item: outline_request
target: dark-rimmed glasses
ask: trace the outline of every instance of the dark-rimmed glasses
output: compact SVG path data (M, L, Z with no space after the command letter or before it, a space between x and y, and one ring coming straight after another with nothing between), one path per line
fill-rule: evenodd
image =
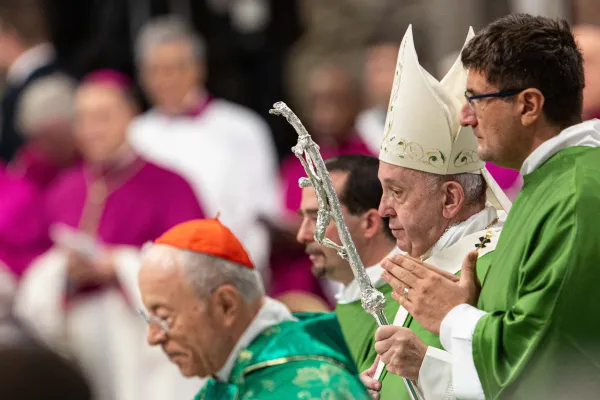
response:
M504 98L513 96L519 94L526 89L509 89L501 91L492 93L481 94L477 95L471 95L468 90L463 93L472 111L476 112L474 100L482 99L487 98Z

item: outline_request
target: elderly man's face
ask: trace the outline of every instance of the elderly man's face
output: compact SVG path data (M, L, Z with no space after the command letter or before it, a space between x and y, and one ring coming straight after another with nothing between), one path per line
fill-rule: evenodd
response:
M217 317L211 299L201 300L186 278L183 270L178 266L165 267L158 262L148 262L143 265L139 275L139 284L143 302L150 315L158 317L166 322L168 326L168 334L155 324L150 324L148 330L148 343L153 346L160 345L170 361L177 365L183 375L189 377L196 376L203 377L214 375L223 365L233 346L227 332L227 327L222 318Z
M448 221L443 214L444 198L441 192L430 190L428 183L423 174L413 170L389 164L381 161L378 175L383 187L383 193L378 212L381 217L389 217L389 225L396 240L397 247L414 257L419 257L427 252L439 239L448 225Z
M203 84L203 68L195 57L192 45L184 40L153 45L143 57L141 68L141 75L143 86L153 105L165 112L174 114L185 112L189 106L190 97L199 84Z

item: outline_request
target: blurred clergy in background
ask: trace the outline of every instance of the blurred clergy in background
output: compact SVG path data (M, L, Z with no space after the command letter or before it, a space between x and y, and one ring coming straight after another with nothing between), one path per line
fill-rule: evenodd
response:
M199 203L191 188L184 179L141 158L125 142L127 128L138 110L131 94L131 84L126 76L110 69L91 73L83 81L75 96L75 138L84 159L83 164L63 174L48 191L43 215L54 247L34 261L23 278L22 287L15 300L16 313L30 325L38 335L52 346L77 360L90 380L97 400L188 398L201 386L201 382L182 379L175 368L164 361L159 352L152 350L142 342L144 326L136 312L139 296L136 281L139 248L176 224L186 220L204 216Z

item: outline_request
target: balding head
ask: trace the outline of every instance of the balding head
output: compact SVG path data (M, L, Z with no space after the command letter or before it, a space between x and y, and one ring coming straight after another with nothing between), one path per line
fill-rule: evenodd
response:
M573 33L584 59L585 87L583 93L583 114L585 120L600 115L600 26L592 25L579 25L573 28Z

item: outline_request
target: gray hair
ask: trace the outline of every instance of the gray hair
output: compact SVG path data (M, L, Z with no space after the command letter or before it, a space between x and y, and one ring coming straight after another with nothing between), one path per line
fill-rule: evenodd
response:
M201 299L207 299L215 289L224 284L231 284L239 291L244 301L249 304L265 295L264 287L260 276L256 270L210 255L176 248L162 244L153 244L143 250L143 262L152 261L166 268L180 266L183 270L187 279L194 288Z
M48 121L58 121L68 123L72 122L74 110L74 98L77 85L75 81L63 74L58 73L37 80L25 90L20 101L17 112L17 122L20 129L26 136L30 136L38 128Z
M448 175L441 175L429 173L424 173L426 176L427 184L430 191L435 191L442 183L453 181L458 183L463 189L465 196L465 206L478 205L484 205L486 201L486 195L487 185L482 174L464 173Z
M195 32L193 28L182 19L177 16L171 15L156 18L151 20L141 27L136 40L135 51L135 58L137 63L140 64L150 49L154 46L160 44L170 43L178 41L186 41L192 46L195 59L202 59L205 55L205 44L203 39Z

